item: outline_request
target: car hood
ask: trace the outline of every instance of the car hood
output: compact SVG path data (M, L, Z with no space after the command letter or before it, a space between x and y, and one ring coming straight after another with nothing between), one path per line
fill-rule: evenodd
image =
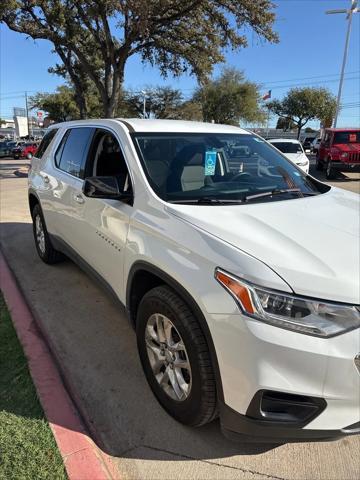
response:
M303 163L307 161L308 161L308 157L303 153L284 153L285 156L294 163L298 164L299 163Z
M348 144L333 144L333 148L335 148L341 151L342 152L360 152L360 143L352 143Z
M170 213L251 255L266 264L288 283L294 292L302 295L355 304L359 304L360 287L359 276L360 255L359 240L359 195L339 189L333 188L328 192L318 196L248 205L211 206L195 205L170 205L166 208Z

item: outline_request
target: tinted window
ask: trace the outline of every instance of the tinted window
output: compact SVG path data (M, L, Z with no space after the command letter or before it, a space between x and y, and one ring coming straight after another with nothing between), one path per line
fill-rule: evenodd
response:
M333 144L341 144L356 143L360 143L360 131L345 131L341 132L335 132L334 137Z
M273 142L272 144L283 153L302 153L303 151L301 146L299 143L291 142Z
M43 155L54 137L58 130L59 129L52 129L46 133L41 142L37 151L36 156L38 158L42 158Z
M82 127L68 130L65 135L55 155L55 162L58 167L68 173L77 177L83 178L83 168L84 162L94 130L92 127Z

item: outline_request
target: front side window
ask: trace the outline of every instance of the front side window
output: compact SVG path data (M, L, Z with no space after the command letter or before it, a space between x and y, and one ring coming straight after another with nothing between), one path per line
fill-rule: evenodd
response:
M94 132L94 128L88 127L83 127L79 128L74 128L67 131L64 136L59 146L55 155L55 163L58 168L72 175L80 178L84 178L84 165L86 156L88 151L92 136Z
M309 177L261 138L250 134L231 134L211 133L197 134L177 133L171 134L137 133L132 136L144 170L151 186L157 195L165 201L181 203L207 203L211 204L222 203L245 203L249 201L272 201L316 194L329 190Z

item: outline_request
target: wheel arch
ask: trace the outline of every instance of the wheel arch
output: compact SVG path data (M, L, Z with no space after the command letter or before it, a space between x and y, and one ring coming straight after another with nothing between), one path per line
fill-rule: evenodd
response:
M135 328L136 322L136 313L142 297L151 289L159 285L166 285L173 289L183 300L197 319L199 323L206 340L209 350L216 381L217 395L220 401L224 400L221 378L216 352L208 324L202 311L193 297L181 284L165 272L157 267L145 261L137 261L132 266L129 272L126 289L126 307L131 323Z
M33 189L29 189L28 196L29 207L30 213L32 216L32 212L36 204L39 204L40 206L40 201L38 196L34 190Z

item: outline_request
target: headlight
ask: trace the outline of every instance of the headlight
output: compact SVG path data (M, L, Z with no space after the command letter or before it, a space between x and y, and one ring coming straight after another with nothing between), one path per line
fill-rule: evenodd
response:
M299 166L306 166L308 163L308 161L303 161L305 162L300 162L296 164Z
M278 327L295 331L301 333L321 337L330 337L360 327L360 307L350 305L333 303L321 300L314 300L285 293L270 290L239 279L217 268L215 272L215 278L233 297L243 313L253 318Z

